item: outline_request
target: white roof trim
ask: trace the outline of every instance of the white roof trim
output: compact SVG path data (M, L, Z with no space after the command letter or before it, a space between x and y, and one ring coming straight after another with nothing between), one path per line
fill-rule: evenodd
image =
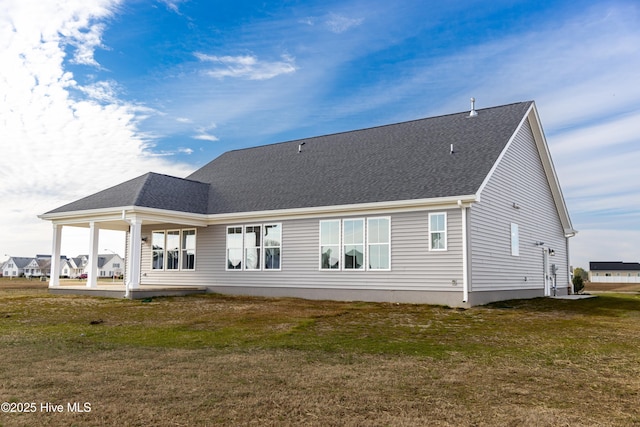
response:
M566 237L572 237L578 232L573 228L555 170L546 139L541 124L535 103L533 102L524 116L497 159L477 192L477 199L480 200L482 192L489 181L506 153L526 120L530 123L534 139L552 194L563 228Z
M371 214L417 210L452 208L459 208L461 204L467 206L478 201L475 195L465 195L461 196L424 199L328 206L248 212L240 212L217 214L199 214L142 207L130 206L67 212L44 214L37 216L42 219L51 221L55 224L60 225L87 227L90 222L103 223L114 223L111 228L122 229L128 229L126 222L132 219L137 219L145 223L174 223L184 225L203 227L214 224L251 220L261 218L274 218L287 219L311 217L323 217L364 212Z

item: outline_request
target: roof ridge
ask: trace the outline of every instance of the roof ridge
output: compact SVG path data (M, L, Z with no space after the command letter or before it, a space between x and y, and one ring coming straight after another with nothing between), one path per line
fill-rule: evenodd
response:
M340 131L326 134L300 138L248 147L240 148L227 151L222 155L229 153L243 151L258 148L267 147L304 141L308 141L323 138L340 135L345 135L358 132L384 128L387 127L412 123L427 120L436 119L468 113L471 110L464 110L459 112L443 114L432 116L390 123L343 131ZM522 101L509 103L507 104L476 109L479 112L522 104L533 103L533 99L526 101Z

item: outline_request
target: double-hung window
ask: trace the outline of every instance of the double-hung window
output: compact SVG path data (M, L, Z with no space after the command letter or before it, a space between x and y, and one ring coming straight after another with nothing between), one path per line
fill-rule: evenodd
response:
M226 245L227 247L227 270L280 270L281 266L282 228L281 224L262 224L258 225L236 226L227 227Z
M243 246L243 227L227 227L227 270L242 270Z
M166 266L167 270L175 270L179 269L180 242L180 230L168 230L166 236L167 258L167 262Z
M367 218L368 266L369 270L390 270L390 218Z
M434 251L442 251L447 250L447 218L446 213L429 213L429 250Z
M264 268L267 269L280 270L281 240L281 225L279 224L264 225L264 237L263 241L264 249Z
M349 219L343 221L343 254L344 258L343 268L346 270L359 270L364 269L364 219Z
M246 226L245 229L244 239L245 245L245 269L250 270L260 270L261 240L261 226Z
M182 270L195 270L196 246L196 229L190 230L182 230Z
M165 231L152 231L152 268L158 270L164 269L164 260L165 238Z
M340 269L340 220L332 220L328 221L320 221L320 269Z

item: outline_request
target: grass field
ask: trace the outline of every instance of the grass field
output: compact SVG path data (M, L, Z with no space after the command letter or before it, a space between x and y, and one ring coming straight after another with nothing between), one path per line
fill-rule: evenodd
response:
M0 426L69 425L186 426L190 425L321 426L627 426L640 425L640 294L601 294L596 298L575 301L540 299L505 302L464 310L433 306L275 299L205 295L137 301L49 295L42 284L0 281L0 401L19 412L0 412Z

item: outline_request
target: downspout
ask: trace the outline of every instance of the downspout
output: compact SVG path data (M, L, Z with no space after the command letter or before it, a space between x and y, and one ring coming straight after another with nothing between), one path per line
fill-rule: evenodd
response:
M463 286L463 303L468 303L469 297L468 271L468 267L467 228L467 207L463 206L462 200L458 200L458 205L461 209L462 219L461 217L462 225L462 260L463 278L462 282Z

